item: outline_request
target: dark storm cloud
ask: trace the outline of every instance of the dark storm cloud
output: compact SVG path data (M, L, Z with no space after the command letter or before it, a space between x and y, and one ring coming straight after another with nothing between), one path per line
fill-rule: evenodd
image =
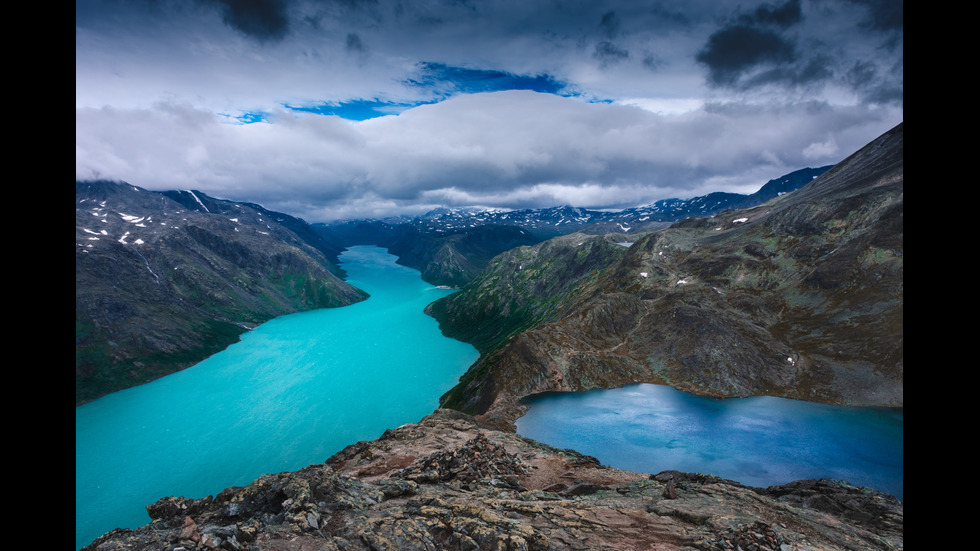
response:
M710 36L694 58L707 70L707 83L714 88L745 92L781 89L796 93L817 93L828 88L848 91L864 101L877 104L887 103L900 104L903 100L903 84L901 52L903 18L901 1L881 0L823 0L804 5L798 0L791 0L782 4L763 4L751 10L732 15ZM843 44L839 39L847 36L852 44ZM882 68L882 60L887 60L889 69ZM808 15L814 21L806 21Z
M666 61L658 56L654 54L646 54L642 60L643 66L652 71L656 71L662 68L666 65Z
M903 12L903 0L851 0L853 3L867 7L868 11L868 17L860 23L865 27L877 30L893 32L903 30L904 23Z
M607 67L625 60L629 58L629 52L623 49L609 41L602 41L595 45L594 56L599 62L602 67Z
M800 66L799 70L795 71L789 80L796 84L804 85L809 83L827 80L833 76L833 72L831 68L832 60L826 56L820 55L814 55L808 59Z
M878 104L899 103L903 102L903 64L899 61L883 72L877 64L871 61L859 60L846 72L845 77L848 84L861 95L865 101Z
M899 56L888 63L883 63L887 56L874 60L858 60L846 70L844 78L866 102L881 104L902 104L904 93L903 31L904 25L903 0L849 0L852 4L863 7L866 12L857 25L865 31L869 39L877 41L879 51L894 52Z
M668 6L657 3L648 8L649 12L653 17L653 19L657 24L673 28L687 28L691 26L692 22L690 17L686 14L680 11L669 8Z
M797 57L794 44L773 31L737 24L720 30L711 35L705 47L696 56L697 61L707 66L709 70L709 81L716 86L736 86L745 74L761 65L774 65L792 63Z
M362 53L365 51L365 47L360 37L355 33L348 33L345 46L348 52L357 53Z
M225 23L248 36L263 41L279 41L289 32L289 20L287 10L286 0L207 0L221 7Z
M859 26L870 34L877 37L882 47L892 51L901 50L903 46L903 37L904 19L903 0L849 0L855 5L862 6L866 11L865 15L859 22Z
M865 88L873 84L877 76L877 66L872 62L858 59L847 73L846 77L849 84L855 88Z
M792 0L782 5L775 5L765 4L757 8L750 14L743 15L739 19L743 24L754 25L773 25L783 28L787 28L802 21L802 12L799 0Z
M604 14L603 15L600 21L600 27L602 34L608 38L612 38L616 36L618 32L620 24L615 12L611 11Z
M803 18L799 0L790 0L782 5L763 4L751 12L738 15L730 22L710 36L706 45L696 56L697 61L707 66L709 82L714 86L751 86L766 82L783 80L794 81L799 79L801 71L789 68L799 57L794 39L781 34L787 29L800 23ZM801 72L813 72L811 67ZM753 71L762 68L761 72Z
M835 75L831 67L831 60L825 56L816 55L797 64L779 65L746 78L740 83L741 87L747 89L764 86L772 83L776 83L803 88L810 86L821 87Z
M890 0L566 0L557 1L489 0L456 3L450 0L76 0L76 178L103 177L125 180L149 189L198 189L218 196L252 201L312 220L419 213L441 205L518 207L562 204L614 208L719 191L751 193L767 180L798 168L834 163L903 119L902 11Z

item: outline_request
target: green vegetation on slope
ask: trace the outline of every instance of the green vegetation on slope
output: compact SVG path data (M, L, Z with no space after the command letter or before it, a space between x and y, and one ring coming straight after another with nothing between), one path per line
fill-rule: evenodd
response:
M276 214L246 205L218 201L199 194L191 202L206 201L208 212L192 210L166 196L124 184L106 182L76 183L76 405L111 392L143 383L193 365L234 343L243 332L274 317L303 310L340 306L363 300L367 295L338 278L324 253L272 218ZM283 218L296 228L298 220Z

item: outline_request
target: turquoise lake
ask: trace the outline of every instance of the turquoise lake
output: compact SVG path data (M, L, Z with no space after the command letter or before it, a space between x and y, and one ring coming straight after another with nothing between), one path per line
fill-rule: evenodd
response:
M661 385L639 384L621 388L574 393L550 393L525 400L531 410L515 423L519 434L559 448L568 448L598 458L603 464L631 471L655 474L667 470L707 473L760 488L805 479L831 478L877 489L903 499L903 408L874 408L842 407L771 397L716 399L694 395Z
M76 549L115 527L136 527L150 522L144 507L163 496L205 497L230 486L248 484L262 474L290 471L323 461L349 444L378 437L387 429L417 421L438 407L438 400L479 356L473 346L441 336L437 322L422 312L427 304L452 292L423 282L418 271L395 264L396 258L379 247L353 247L340 257L350 283L372 294L368 300L348 307L313 311L276 318L241 336L241 341L195 366L153 382L112 394L76 408ZM839 478L903 497L902 408L843 408L769 397L718 400L696 396L658 385L633 385L619 389L539 396L529 400L532 409L517 422L518 433L560 448L571 448L622 469L652 473L668 470L709 473L757 487L810 478Z
M202 498L230 486L247 484L263 474L295 470L323 461L349 444L378 437L387 429L417 421L438 408L438 400L479 356L473 346L442 336L436 321L422 312L427 304L452 292L423 282L418 271L395 264L396 257L377 247L353 247L340 257L349 283L370 293L370 299L347 307L313 311L276 318L243 335L240 342L190 368L145 385L117 392L76 408L76 549L115 527L133 528L150 522L144 507L167 495Z

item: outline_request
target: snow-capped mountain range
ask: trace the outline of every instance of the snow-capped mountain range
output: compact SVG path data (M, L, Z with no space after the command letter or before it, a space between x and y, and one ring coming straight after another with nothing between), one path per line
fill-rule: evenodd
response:
M760 204L777 196L798 189L832 167L828 166L801 169L769 181L757 192L749 195L719 192L687 199L664 199L649 205L612 212L565 206L537 209L507 210L503 209L455 208L439 208L413 218L386 219L380 222L392 225L409 224L416 227L423 233L452 233L484 225L497 225L516 226L544 237L549 237L579 231L587 233L631 233L661 228L670 223L694 216L709 217L728 209L744 208Z

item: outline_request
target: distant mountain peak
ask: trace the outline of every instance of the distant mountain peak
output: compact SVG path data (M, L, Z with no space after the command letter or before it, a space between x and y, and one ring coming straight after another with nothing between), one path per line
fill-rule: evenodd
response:
M716 192L686 199L672 198L660 200L648 205L615 211L595 210L567 204L550 207L518 209L468 207L439 207L405 221L424 232L446 234L486 225L506 225L519 227L545 238L580 231L597 234L615 232L627 233L657 229L692 216L708 217L729 209L745 208L763 203L780 195L800 188L831 168L829 165L816 168L804 168L771 180L762 186L758 192L748 195L724 192Z

